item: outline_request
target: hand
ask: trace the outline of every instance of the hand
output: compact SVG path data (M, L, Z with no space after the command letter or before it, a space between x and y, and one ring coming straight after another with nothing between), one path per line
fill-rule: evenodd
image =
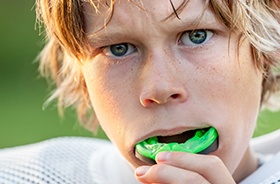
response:
M212 184L235 184L235 182L227 169L221 159L216 156L210 155L206 155L194 154L179 152L162 152L157 155L156 160L157 164L150 166L141 166L135 170L135 175L138 180L143 183L148 184Z

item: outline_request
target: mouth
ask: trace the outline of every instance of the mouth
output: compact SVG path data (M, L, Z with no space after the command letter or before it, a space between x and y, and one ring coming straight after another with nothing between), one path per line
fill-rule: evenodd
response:
M147 163L152 164L156 164L155 159L156 155L160 152L167 151L179 152L183 152L203 154L208 154L214 151L218 148L218 135L217 130L213 127L205 128L187 131L180 134L169 136L162 136L152 137L145 140L136 144L135 149L135 156L140 160Z

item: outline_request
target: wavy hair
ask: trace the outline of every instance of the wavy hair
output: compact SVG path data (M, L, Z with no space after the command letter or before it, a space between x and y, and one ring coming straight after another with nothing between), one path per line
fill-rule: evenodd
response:
M90 53L84 26L84 20L83 3L90 3L98 14L99 6L107 7L108 11L108 15L104 27L110 22L114 12L114 0L107 1L105 0L36 0L36 9L38 25L45 30L45 38L46 44L39 56L40 63L39 68L40 73L54 83L55 89L46 103L47 104L56 99L59 110L61 114L66 107L73 106L76 110L79 121L88 129L94 131L98 124L91 106L87 89L80 67L83 61ZM254 63L255 67L264 73L262 89L262 105L266 104L270 107L276 109L280 108L280 72L278 67L280 64L280 3L278 0L263 0L259 1L253 0L205 0L206 6L211 6L217 18L232 31L240 31L244 37L248 39L251 45L254 58ZM180 13L187 4L189 0L185 0L179 7L174 7L172 0L170 0L170 5L175 12L168 17L176 17L180 20ZM129 2L141 8L135 1L127 0Z

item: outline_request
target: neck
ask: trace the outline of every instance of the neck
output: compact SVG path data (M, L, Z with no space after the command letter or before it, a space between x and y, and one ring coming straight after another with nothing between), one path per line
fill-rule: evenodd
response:
M238 183L244 179L256 170L258 166L258 160L256 156L254 154L249 147L248 148L245 153L240 163L237 168L233 174L233 177L237 183Z

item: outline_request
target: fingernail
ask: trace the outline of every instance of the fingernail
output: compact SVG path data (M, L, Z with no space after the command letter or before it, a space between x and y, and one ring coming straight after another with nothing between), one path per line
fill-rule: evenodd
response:
M150 167L151 166L140 166L142 167L138 167L135 171L136 176L142 176L146 174Z
M169 159L169 158L171 154L170 152L161 152L157 154L156 157L156 161L159 162L163 162Z

